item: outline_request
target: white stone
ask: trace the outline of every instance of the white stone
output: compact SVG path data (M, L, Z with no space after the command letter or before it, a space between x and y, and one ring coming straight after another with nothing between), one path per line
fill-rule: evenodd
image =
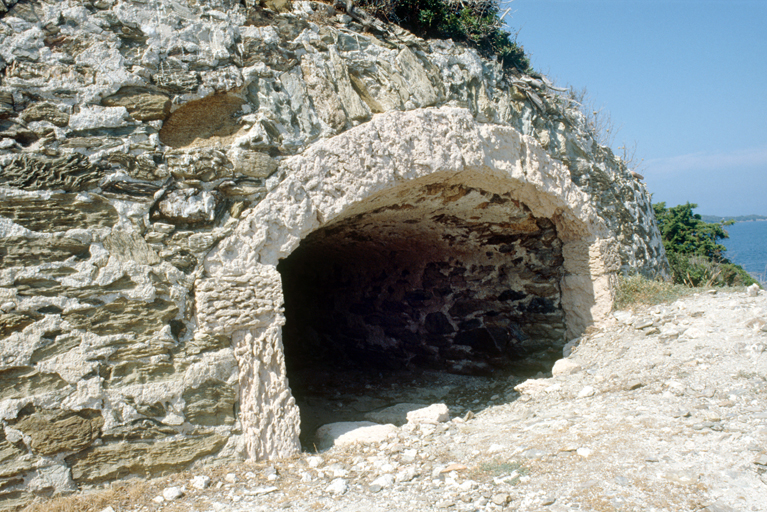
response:
M193 488L200 490L203 490L210 486L211 478L207 476L203 475L199 475L192 478L190 483Z
M434 404L427 407L414 410L407 413L407 422L413 424L436 424L448 421L449 419L449 408L444 404Z
M184 496L184 492L183 488L175 487L177 486L173 486L163 490L162 496L165 500L170 501L178 499Z
M69 127L73 130L77 131L88 130L98 128L115 128L123 126L129 123L130 118L126 107L103 107L94 105L80 108L79 112L71 115L69 121Z
M229 473L225 475L224 480L228 483L233 484L237 482L237 475L234 473Z
M322 465L323 461L322 457L316 456L311 456L306 459L308 466L312 468L316 468Z
M386 488L391 487L394 483L395 477L391 474L386 474L377 478L371 482L371 486L376 485L382 488Z
M379 443L391 437L396 434L397 428L393 425L381 425L370 422L360 421L362 422L342 422L323 425L316 431L315 435L318 449L325 450L333 446L346 446L356 444L364 444Z
M325 491L332 494L336 495L340 495L346 493L348 489L348 484L346 480L342 478L336 478L326 487Z
M578 394L578 398L582 398L589 397L595 395L596 391L592 386L584 386Z
M584 458L586 458L590 457L593 452L591 449L585 447L581 447L576 450L576 453L580 456Z
M761 287L757 284L755 283L747 287L747 295L750 297L754 297L758 296Z
M579 364L569 359L558 359L555 363L551 371L553 376L566 375L570 375L578 372L582 369Z

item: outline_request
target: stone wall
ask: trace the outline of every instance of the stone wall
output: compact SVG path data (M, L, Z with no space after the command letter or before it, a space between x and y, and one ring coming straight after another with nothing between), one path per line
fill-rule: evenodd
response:
M380 264L391 274L410 272L393 292L374 297L368 292L394 278L358 279L366 288L349 297L339 282L333 293L368 334L380 328L387 342L436 366L495 364L488 336L508 350L573 336L609 310L616 271L664 274L665 258L646 189L607 148L597 145L581 114L542 80L508 71L449 41L423 41L394 26L372 35L326 4L295 1L288 12L278 13L230 0L104 0L98 1L6 0L0 12L0 491L0 502L21 504L35 494L53 494L123 476L156 474L201 460L285 456L298 450L298 413L287 382L281 338L285 307L278 264L295 250L300 272L302 251L338 245L369 255L365 240L349 243L359 228L394 251L404 238L419 242ZM409 322L385 328L364 311L398 302ZM347 265L348 276L368 275L371 266Z

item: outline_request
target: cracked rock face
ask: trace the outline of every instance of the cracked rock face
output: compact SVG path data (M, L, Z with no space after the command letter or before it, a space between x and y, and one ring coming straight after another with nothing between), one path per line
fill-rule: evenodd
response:
M285 370L315 364L367 364L376 353L390 366L417 366L465 373L490 372L529 352L556 348L609 311L616 271L664 274L665 258L647 192L610 151L594 142L581 115L539 81L512 73L449 41L423 41L396 27L374 36L326 4L295 2L279 13L232 0L177 2L7 0L0 4L0 383L0 498L24 504L35 490L23 482L54 480L53 493L109 479L160 472L206 458L281 457L298 451L299 416ZM29 433L52 432L46 443Z

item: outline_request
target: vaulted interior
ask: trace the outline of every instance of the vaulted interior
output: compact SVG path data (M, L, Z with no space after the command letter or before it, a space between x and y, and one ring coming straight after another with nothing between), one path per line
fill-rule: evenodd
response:
M564 272L561 240L551 219L537 218L508 191L490 190L455 180L436 181L433 176L426 180L417 180L369 198L330 223L306 236L292 253L277 266L283 285L286 323L282 335L288 376L294 389L301 372L314 369L390 371L428 369L462 374L487 375L510 367L531 356L560 353L565 337L565 321L561 304L560 281Z

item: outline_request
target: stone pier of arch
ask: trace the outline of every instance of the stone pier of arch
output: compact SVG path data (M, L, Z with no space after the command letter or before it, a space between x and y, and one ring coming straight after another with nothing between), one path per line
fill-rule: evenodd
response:
M551 158L536 141L507 126L477 123L466 109L445 107L379 114L365 124L318 143L283 163L284 177L204 262L208 277L197 282L195 292L198 330L202 333L231 336L239 369L240 417L247 455L256 459L283 457L299 451L299 414L286 377L283 332L285 321L283 280L277 266L298 249L303 239L324 248L324 253L348 250L375 266L377 256L394 266L397 259L379 248L406 255L407 263L420 277L428 264L442 261L463 268L514 268L545 267L549 291L522 297L524 288L512 273L489 284L463 285L458 296L473 291L460 313L465 319L483 322L470 308L486 308L487 301L498 303L501 295L522 300L515 328L529 328L524 319L553 313L561 319L561 333L555 321L547 323L552 338L570 339L610 312L620 260L615 242L588 196L572 182L562 163ZM419 325L432 335L441 335L469 354L476 345L455 343L461 321L446 313L456 306L455 293L446 293L451 298L433 301L408 332L418 334ZM547 265L534 253L519 255L514 240L531 240L537 236L538 250L555 251ZM404 286L434 296L434 290L425 290L422 277Z

